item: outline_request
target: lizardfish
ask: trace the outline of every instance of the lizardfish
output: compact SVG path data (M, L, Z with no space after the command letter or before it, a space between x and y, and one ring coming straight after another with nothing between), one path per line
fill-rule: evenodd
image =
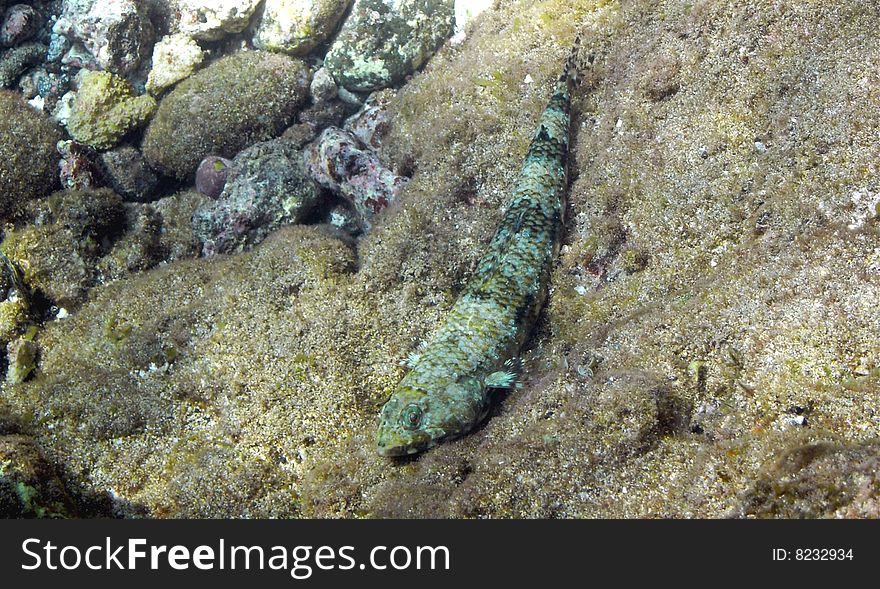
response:
M418 354L414 354L408 362L411 367L381 410L377 439L377 449L380 455L399 456L417 453L469 432L485 418L491 405L491 390L512 387L517 379L514 360L531 331L547 295L550 273L559 250L568 178L567 166L570 118L570 95L576 75L577 43L539 121L505 212L485 254L443 323Z

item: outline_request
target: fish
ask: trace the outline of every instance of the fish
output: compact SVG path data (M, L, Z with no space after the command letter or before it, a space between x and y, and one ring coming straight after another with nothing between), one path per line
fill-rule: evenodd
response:
M406 363L410 368L381 409L375 445L379 455L393 457L418 454L443 442L468 434L486 418L498 389L513 389L518 383L518 355L534 326L548 293L551 271L558 255L562 235L568 180L568 159L571 117L571 93L578 81L583 63L578 60L579 39L574 45L564 68L541 115L504 213L486 251L439 328Z

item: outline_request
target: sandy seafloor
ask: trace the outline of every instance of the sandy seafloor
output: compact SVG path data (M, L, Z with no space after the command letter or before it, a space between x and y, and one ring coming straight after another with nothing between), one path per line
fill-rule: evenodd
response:
M880 515L880 175L880 6L876 2L760 0L570 1L503 1L476 20L463 43L445 46L390 98L391 127L379 155L413 177L397 203L378 217L370 234L351 242L315 224L280 228L250 252L176 261L94 286L70 317L40 325L38 367L30 380L1 390L0 466L23 477L51 504L48 513L137 517L476 517L480 518L807 517L875 517ZM405 372L402 362L443 320L497 224L541 110L578 31L596 62L574 95L570 196L562 252L552 278L549 301L523 353L523 387L502 398L479 430L410 460L396 461L376 455L377 411Z

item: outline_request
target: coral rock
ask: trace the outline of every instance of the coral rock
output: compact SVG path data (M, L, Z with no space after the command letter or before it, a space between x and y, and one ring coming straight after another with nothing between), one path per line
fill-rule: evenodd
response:
M216 41L221 39L228 34L241 32L249 23L261 0L178 0L177 7L179 18L178 24L180 31L196 39Z
M370 226L370 219L393 202L407 182L407 178L395 175L391 170L383 166L375 152L366 147L359 139L349 132L335 127L329 127L323 131L317 141L310 145L306 155L309 172L318 183L344 197L361 216L366 228Z
M161 92L193 74L203 61L205 57L204 52L196 42L185 34L177 34L164 37L154 47L152 61L152 68L147 79L146 90L151 94L158 96Z

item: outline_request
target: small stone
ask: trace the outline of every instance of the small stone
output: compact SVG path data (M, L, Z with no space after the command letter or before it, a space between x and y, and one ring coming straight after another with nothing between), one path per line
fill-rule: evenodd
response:
M159 182L157 174L149 167L140 151L130 145L125 145L101 154L101 161L106 177L114 191L127 201L136 202L148 202L152 200Z
M351 4L351 0L266 0L263 10L257 22L253 40L254 46L260 49L297 55L305 55L329 37L335 29L337 24Z
M192 75L205 59L204 51L194 40L185 34L178 34L165 37L154 46L152 61L152 67L147 80L146 91L155 96L180 81Z
M70 140L63 140L58 142L57 149L61 157L59 164L59 178L63 188L75 190L85 190L97 187L96 172L89 148L81 143Z
M322 67L315 72L310 85L310 93L314 103L326 102L336 98L338 92L338 88L335 81L326 68Z
M338 96L340 100L346 104L353 106L359 107L363 105L363 101L361 97L357 94L345 88L340 86L338 89Z
M355 235L359 233L361 229L358 215L350 209L341 205L337 205L332 208L328 214L327 221L330 225L350 234Z
M51 113L53 119L60 124L66 127L70 117L76 97L76 92L68 91L59 98Z
M71 43L69 39L63 35L52 32L47 53L46 61L52 63L60 61L65 54L67 53L71 46Z
M17 45L32 38L39 30L42 25L42 19L39 13L33 7L23 4L15 4L7 9L0 25L0 46L4 46L8 47Z
M47 49L46 46L39 43L27 43L0 53L0 89L10 88L16 82L27 69L42 62L45 57Z
M322 129L331 126L339 126L342 124L346 109L344 104L341 101L335 100L334 101L316 104L309 107L300 112L298 116L299 123L305 123L311 126L316 130Z
M80 43L71 43L66 52L61 58L61 64L76 69L85 69L98 70L102 69L96 58Z
M316 126L310 123L298 123L285 130L280 138L288 142L297 149L300 149L313 140L317 134Z
M390 119L387 110L383 104L374 104L372 105L367 105L357 113L346 120L343 126L344 129L350 132L366 145L374 149L380 148L382 139L390 128Z
M227 180L228 170L232 164L232 160L216 156L208 156L202 161L197 170L196 175L196 190L200 193L215 199L219 197L222 192Z
M67 126L69 132L74 139L97 149L108 149L114 146L128 133L146 122L152 115L156 108L156 101L149 95L137 96L131 86L125 79L108 72L86 72L82 78Z
M30 375L36 367L37 348L36 344L25 336L10 342L7 346L8 369L6 377L6 382L12 385L19 384L25 381Z

